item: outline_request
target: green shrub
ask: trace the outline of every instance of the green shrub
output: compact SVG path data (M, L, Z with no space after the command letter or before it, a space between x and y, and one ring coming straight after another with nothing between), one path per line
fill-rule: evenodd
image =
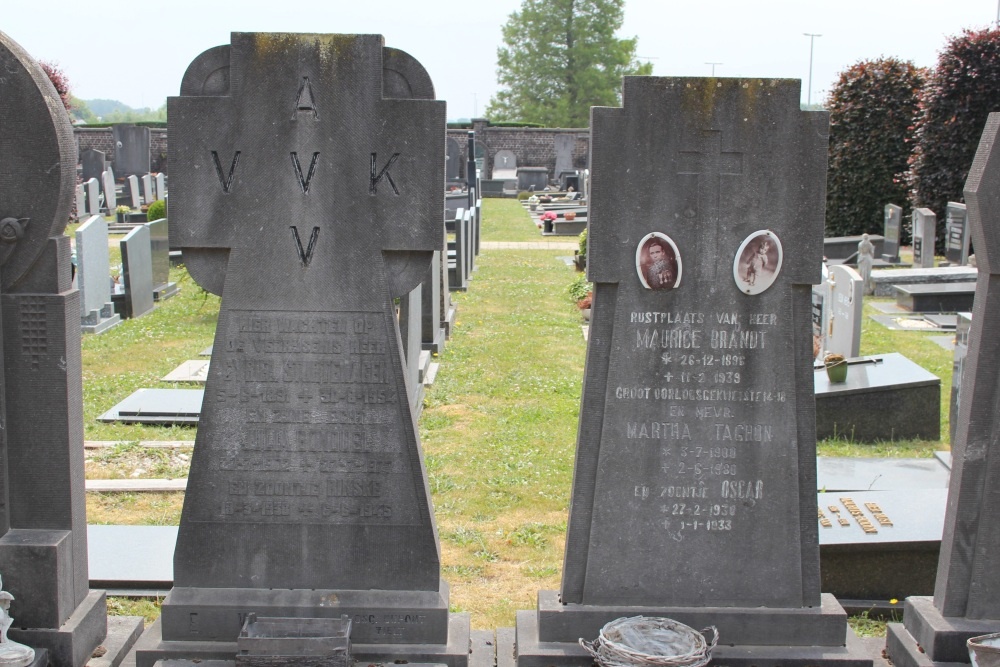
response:
M152 221L167 217L166 216L166 204L164 200L158 200L150 204L147 210L147 220Z
M587 253L587 246L588 230L584 229L579 236L579 250L578 254L581 256L586 257Z
M569 286L568 291L570 297L574 303L581 301L583 299L592 291L593 287L591 283L587 281L585 274L579 274Z
M519 191L517 195L518 202L519 201L527 200L531 195L531 193L527 191Z
M936 68L931 73L921 96L921 110L916 125L917 145L911 161L910 183L913 207L928 207L938 215L938 251L943 250L945 213L947 201L962 202L964 185L989 113L1000 108L1000 28L988 28L979 30L967 30L950 40L940 54Z
M885 203L894 203L905 207L909 197L906 174L914 143L913 121L918 109L918 96L926 77L926 71L894 58L880 58L876 60L860 61L841 73L827 101L831 122L826 220L826 236L831 237L883 232Z

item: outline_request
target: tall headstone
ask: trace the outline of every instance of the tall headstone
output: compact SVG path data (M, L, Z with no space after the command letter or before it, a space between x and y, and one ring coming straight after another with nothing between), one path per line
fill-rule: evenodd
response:
M106 634L106 605L103 591L89 591L84 476L80 310L79 292L71 286L70 239L63 234L72 203L78 154L71 127L55 89L34 59L5 34L0 33L0 146L11 159L0 160L0 298L3 356L0 446L0 569L5 589L13 595L9 613L17 620L8 637L37 649L46 648L55 667L82 667Z
M555 168L554 173L558 178L566 171L571 171L574 169L573 164L573 152L576 142L576 138L575 134L559 134L555 136L554 144L555 160Z
M932 268L934 264L935 242L937 221L936 216L929 208L916 208L912 214L913 258L914 266L920 268Z
M155 201L155 197L154 184L152 174L146 173L141 176L142 189L144 202L148 205Z
M836 599L820 591L812 354L810 350L810 290L820 280L829 124L828 113L800 110L799 80L625 77L622 108L592 109L592 183L587 275L595 286L561 591L540 592L537 612L517 613L518 664L589 664L590 656L574 645L578 637L595 638L604 623L624 615L669 616L696 628L716 625L722 638L713 655L715 664L868 665Z
M822 269L822 278L820 282L812 287L811 298L811 321L813 340L813 355L815 359L821 360L825 354L829 317L828 312L831 302L831 284L829 280L829 270L825 263Z
M1000 310L997 276L1000 272L1000 157L1000 113L990 114L965 185L965 198L976 251L978 275L973 315L961 380L962 384L956 440L952 442L952 464L943 536L933 597L910 597L905 600L903 624L889 624L887 650L894 664L903 667L933 664L969 662L965 642L971 636L1000 632L1000 525L996 518L1000 512L1000 497L995 490L995 481L1000 473L1000 442L996 437L1000 415L996 409L1000 378L996 368L1000 353L1000 339L994 333Z
M446 143L446 182L451 183L460 182L460 177L462 166L462 161L461 149L458 142L454 138L448 137Z
M144 224L149 230L150 235L152 284L154 300L161 301L169 298L177 294L179 290L176 282L170 282L169 234L168 219L162 218L157 220L150 221Z
M75 210L77 219L84 219L87 215L87 204L86 189L84 184L79 184L75 186Z
M114 166L118 174L123 176L134 175L140 176L150 172L150 155L151 151L150 132L148 127L124 124L117 124L112 126L113 139L115 143L115 153Z
M86 211L87 215L100 215L102 206L101 199L101 189L100 184L97 178L92 178L84 183L86 194Z
M116 186L114 172L110 166L102 175L101 185L104 196L104 206L109 215L114 215L117 204Z
M121 278L124 289L121 299L122 307L118 312L123 319L140 317L154 310L153 279L153 270L149 228L145 225L138 225L128 232L121 240L119 245L122 259L122 271Z
M899 251L901 238L902 208L894 204L886 204L884 208L884 227L883 234L884 238L882 259L887 262L892 263L900 263Z
M223 297L174 557L174 587L164 601L161 619L139 641L137 667L167 656L231 659L244 615L351 618L354 658L375 663L413 657L465 667L469 650L469 616L450 614L422 454L407 391L401 341L392 300L418 286L442 241L445 104L435 100L431 80L419 62L400 50L384 47L382 36L232 33L231 44L210 49L193 60L182 80L180 96L168 99L171 242L183 251L190 273L201 286ZM255 234L245 234L246 221L254 221Z
M945 239L946 249L945 253L947 261L954 265L964 265L968 264L971 237L967 220L967 208L965 204L948 201L946 211Z
M141 205L141 196L138 176L133 175L126 176L124 196L125 195L130 206L134 210L138 210Z
M82 180L86 181L92 178L100 178L107 168L106 156L104 152L94 149L88 148L80 151L81 175Z
M827 325L826 352L840 354L846 357L858 357L860 348L864 281L861 275L853 268L845 265L834 265L829 267L829 271L832 276L831 300Z
M121 319L114 311L111 296L108 237L108 224L102 216L91 216L75 232L77 263L77 278L81 299L81 322L83 332L98 334L119 324Z
M504 149L496 152L494 156L492 176L493 179L516 180L517 176L517 164L516 155L510 149Z
M442 351L445 340L445 333L441 322L442 274L441 268L442 258L442 250L435 250L426 275L422 283L421 328L422 342L422 349L436 354Z
M164 200L166 197L166 185L165 174L161 172L157 172L154 177L155 191L154 195L156 200Z

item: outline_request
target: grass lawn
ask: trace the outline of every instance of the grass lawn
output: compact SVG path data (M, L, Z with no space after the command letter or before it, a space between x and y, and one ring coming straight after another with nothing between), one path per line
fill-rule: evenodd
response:
M452 609L471 612L474 629L513 625L515 610L534 608L538 589L559 589L585 351L580 314L566 294L575 272L558 258L566 251L528 250L483 250L468 293L452 293L459 312L453 336L440 355L441 369L433 386L429 387L419 424L441 544L443 576L450 582ZM111 440L193 439L195 429L98 425L93 419L137 388L160 386L158 378L211 343L220 301L200 293L183 271L176 272L183 285L181 295L164 303L150 316L125 323L112 332L84 339L85 414L87 439ZM892 332L865 318L862 353L899 351L942 378L942 432L946 434L952 356L919 332ZM90 522L175 524L179 518L181 494L87 494ZM116 450L89 455L88 473L109 476L156 476L185 474L184 450L150 452L134 445L120 445ZM536 241L542 238L519 203L510 199L485 199L482 241ZM821 456L929 456L945 443L917 441L869 445L827 440L818 444ZM865 633L880 633L880 626L868 624ZM157 607L148 605L139 612L155 615ZM124 610L134 609L123 602L114 603Z

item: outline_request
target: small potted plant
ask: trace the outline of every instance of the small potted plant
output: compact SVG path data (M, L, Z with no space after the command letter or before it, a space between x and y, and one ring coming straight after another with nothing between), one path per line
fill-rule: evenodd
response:
M131 208L126 205L118 205L115 210L118 223L125 223L127 217L131 212Z
M582 274L577 276L569 286L569 295L583 315L584 319L589 321L591 308L593 299L593 286Z
M539 218L543 226L543 233L552 233L554 230L553 223L558 217L556 213L552 211L543 212Z
M586 269L587 257L587 240L588 230L584 229L579 236L579 248L575 254L574 261L577 271L583 271Z
M842 383L846 381L848 370L848 364L844 355L832 353L827 353L824 358L824 364L830 383Z

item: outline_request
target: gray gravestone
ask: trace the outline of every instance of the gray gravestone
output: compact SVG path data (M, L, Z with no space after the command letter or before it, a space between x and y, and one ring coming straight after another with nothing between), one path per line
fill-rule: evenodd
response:
M861 336L863 294L864 280L853 268L843 265L833 265L828 268L832 279L831 302L827 330L826 349L828 353L840 354L849 358L858 356Z
M497 180L517 180L517 163L515 154L507 148L496 152L493 163L492 179Z
M98 334L120 323L120 317L115 313L111 299L108 238L108 224L102 216L92 216L76 230L75 235L77 262L77 278L81 299L82 330L86 333Z
M154 195L156 200L164 200L166 197L165 175L161 172L157 172L154 177L155 192Z
M155 200L153 180L151 174L147 173L142 175L141 178L143 197L144 203L150 204Z
M101 207L100 185L98 179L92 178L87 181L84 185L86 190L86 197L87 201L86 210L87 215L97 215L101 214Z
M449 182L460 182L460 176L462 164L461 148L459 144L454 138L448 137L446 143L446 180Z
M560 134L555 137L554 145L555 159L555 165L554 174L560 176L564 172L573 170L573 152L576 142L576 138L575 134Z
M125 194L128 198L129 204L133 210L139 210L141 206L141 195L139 189L139 181L137 176L133 175L129 175L126 179Z
M139 176L150 172L150 131L148 127L122 124L117 124L112 126L113 139L115 143L115 155L114 166L118 173L124 176L133 175Z
M970 238L969 227L967 223L967 209L965 204L948 201L946 211L945 239L946 245L946 258L949 263L956 265L964 265L968 264L970 245Z
M431 263L423 282L421 313L422 349L438 354L443 350L445 334L441 321L441 305L442 285L441 276L442 250L435 250Z
M929 268L934 266L934 262L936 227L936 215L928 208L916 208L912 214L913 254L913 265L918 268Z
M548 170L543 167L519 167L517 170L518 190L528 190L541 191L548 186Z
M964 363L967 356L969 343L969 335L971 330L972 312L957 313L957 322L955 330L955 341L953 355L953 370L950 401L949 422L950 431L949 443L955 443L961 406L961 394L962 378L964 370Z
M109 167L102 175L101 183L104 196L104 205L108 215L115 215L117 204L115 179L113 170Z
M80 151L81 174L82 181L86 181L92 178L100 178L107 168L106 157L104 152L94 149L89 148Z
M824 264L822 268L822 278L820 282L812 287L811 296L811 322L813 341L813 354L815 358L821 360L825 354L826 338L829 320L828 310L831 299L831 285L828 279L829 275L828 267Z
M153 294L154 300L159 301L172 297L179 291L177 284L170 281L169 272L170 268L168 219L163 218L145 223L149 230L150 237Z
M816 511L815 413L809 317L811 285L820 280L829 115L801 110L799 80L624 77L624 107L591 110L593 185L587 269L595 287L561 592L540 592L537 612L517 612L518 664L590 664L590 656L575 644L578 637L594 638L607 621L629 615L667 616L697 628L717 625L722 641L713 653L714 664L867 665L835 597L821 594Z
M422 350L421 335L422 320L421 313L422 291L421 285L417 285L414 289L400 298L399 317L399 326L403 349L406 374L406 386L412 412L417 418L422 410L422 403L424 395L424 388L419 379L420 371L420 354Z
M884 238L882 259L887 262L892 263L900 263L899 253L901 238L902 208L894 204L886 204L884 208L884 229L883 234Z
M82 219L88 216L86 211L87 205L86 189L83 183L75 186L75 210L77 219Z
M9 629L10 638L37 648L46 648L54 667L82 667L106 634L106 605L103 591L89 591L85 507L80 309L79 292L71 286L70 239L64 233L72 204L78 153L69 119L49 79L33 58L4 34L0 33L0 143L7 158L0 161L0 300L2 307L3 370L2 437L0 444L0 570L4 577L4 588L14 596L9 609L17 624Z
M1000 340L993 330L998 313L996 280L1000 250L1000 208L996 205L1000 186L999 113L990 114L965 185L964 197L968 206L968 217L974 239L979 273L967 355L962 373L961 402L955 440L952 444L952 469L944 530L933 598L912 596L905 601L903 624L890 624L886 646L893 663L901 667L969 661L965 643L972 636L1000 632L1000 523L996 519L1000 510L1000 496L994 489L1000 470L1000 443L996 436L998 430L996 405L999 379L995 366L1000 356Z
M469 616L450 614L422 453L409 400L393 297L406 295L423 280L434 250L440 248L445 154L445 103L433 100L433 85L420 63L404 52L383 46L382 36L232 33L232 44L207 50L193 61L182 79L181 96L169 98L172 237L196 282L223 298L174 558L175 585L165 600L160 621L144 635L137 650L138 667L168 656L232 659L243 613L254 609L260 616L338 617L345 613L359 619L351 637L360 659L379 662L418 655L464 667L469 651ZM243 228L249 219L258 227L251 237Z
M137 318L150 312L154 309L152 259L149 228L145 225L138 225L126 234L120 242L122 262L122 273L121 277L124 288L123 301L123 310L119 312L122 318Z

